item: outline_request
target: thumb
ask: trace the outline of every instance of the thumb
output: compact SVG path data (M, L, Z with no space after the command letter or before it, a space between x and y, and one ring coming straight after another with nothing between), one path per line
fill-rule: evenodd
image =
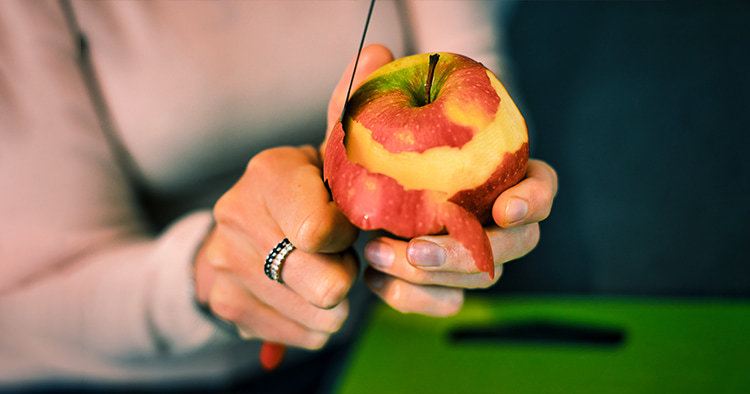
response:
M372 44L363 48L360 57L352 87L352 92L373 72L380 67L392 61L393 56L390 50L382 45L376 44ZM327 131L326 140L336 122L337 122L342 112L345 103L347 91L351 78L356 56L350 63L343 74L334 91L329 102L327 116Z

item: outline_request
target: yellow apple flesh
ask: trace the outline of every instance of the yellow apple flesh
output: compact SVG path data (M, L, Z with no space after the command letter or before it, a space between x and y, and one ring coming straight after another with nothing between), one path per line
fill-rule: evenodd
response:
M395 60L375 71L356 91L347 105L346 117L334 127L326 146L324 173L335 201L352 223L365 230L382 229L404 238L447 232L469 250L477 267L493 276L494 266L490 245L482 225L490 218L491 206L500 193L516 183L524 176L528 159L528 140L525 121L505 89L492 72L479 63L460 55L440 52L428 101L424 87L428 71L428 53Z

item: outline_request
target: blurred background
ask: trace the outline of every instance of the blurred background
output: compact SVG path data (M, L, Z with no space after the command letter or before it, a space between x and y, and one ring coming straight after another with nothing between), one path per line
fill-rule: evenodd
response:
M534 291L560 293L748 297L750 290L750 165L745 153L750 146L750 29L746 26L750 16L749 2L519 2L506 18L507 44L516 84L514 94L520 98L532 133L532 155L550 162L558 170L560 187L551 217L542 224L542 239L535 251L518 263L509 264L496 292Z
M507 5L497 17L512 76L511 92L527 118L531 135L531 155L549 162L558 171L560 187L551 216L541 224L541 242L528 256L506 265L501 282L490 290L471 293L464 312L451 322L413 318L409 322L384 308L377 310L363 340L354 348L349 374L343 376L342 392L392 389L404 393L430 384L432 392L584 393L749 392L750 382L745 376L748 365L750 318L750 163L746 156L750 127L750 2L553 2L529 1ZM382 353L406 348L414 350L400 352L409 361L397 362ZM400 384L377 385L377 375L376 370Z

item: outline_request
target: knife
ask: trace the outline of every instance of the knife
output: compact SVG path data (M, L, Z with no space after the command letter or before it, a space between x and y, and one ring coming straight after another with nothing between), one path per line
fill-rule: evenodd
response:
M261 365L265 370L270 371L278 367L282 361L286 350L286 346L282 344L271 342L264 342L261 346L259 357ZM354 80L358 64L368 28L375 3L375 0L371 0L369 6L363 30L349 84L347 89L346 98L339 121L344 119Z

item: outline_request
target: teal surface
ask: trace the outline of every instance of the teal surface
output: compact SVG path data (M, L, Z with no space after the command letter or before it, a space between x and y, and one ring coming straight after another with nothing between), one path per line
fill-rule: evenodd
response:
M469 299L459 315L444 320L398 313L383 305L376 308L366 331L356 346L337 390L341 393L750 393L750 301L635 299L546 298L497 298L493 299ZM567 342L539 343L488 340L458 343L450 340L449 332L459 327L489 327L521 322L539 320L590 327L615 328L624 332L624 340L619 345L605 346Z

